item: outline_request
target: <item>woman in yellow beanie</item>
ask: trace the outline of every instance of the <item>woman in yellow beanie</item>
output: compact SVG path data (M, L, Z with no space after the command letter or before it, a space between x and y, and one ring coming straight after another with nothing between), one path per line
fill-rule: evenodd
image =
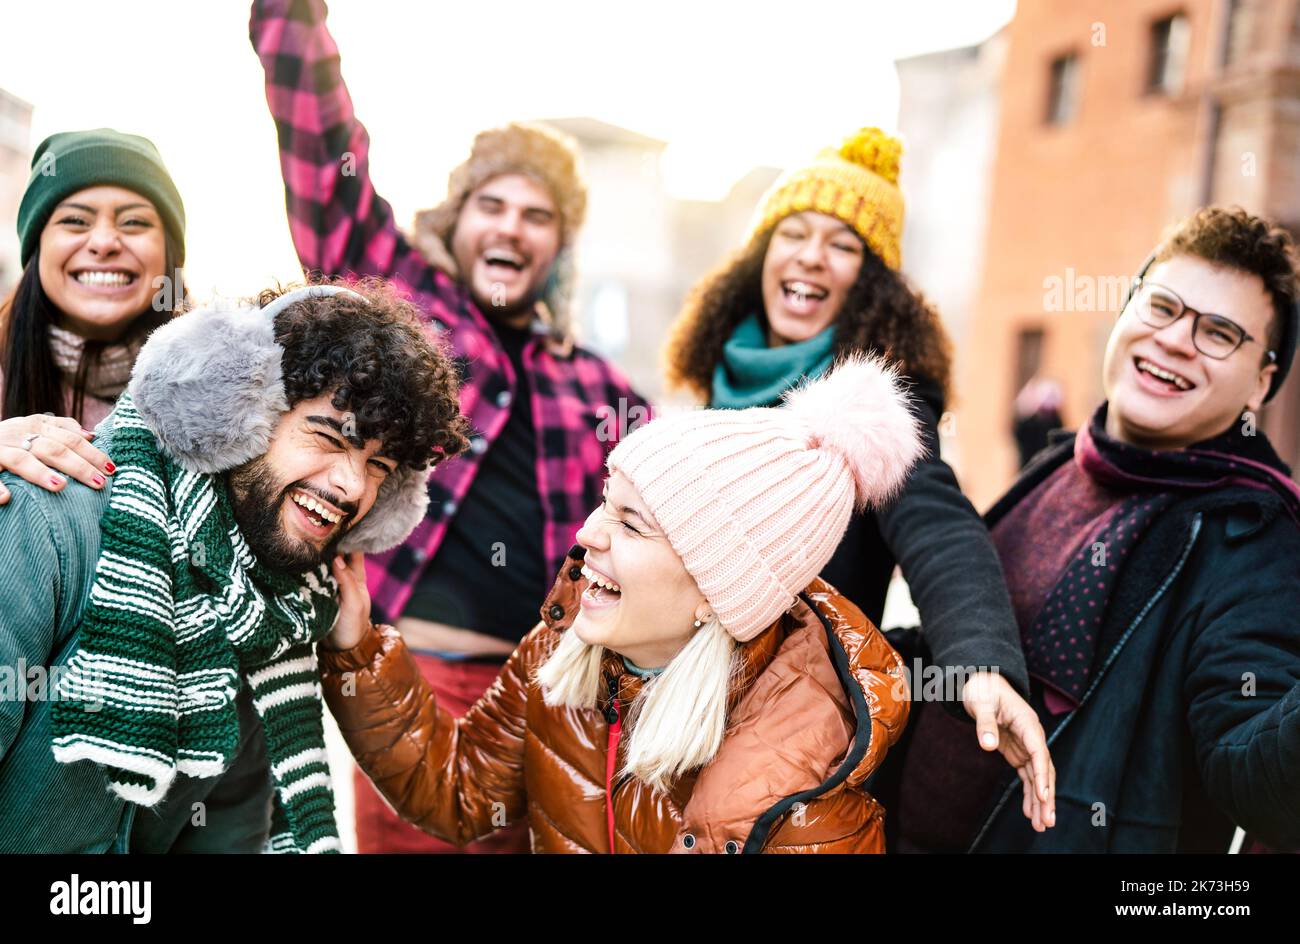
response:
M821 575L878 624L895 565L900 567L919 610L931 664L965 671L961 705L949 704L952 723L968 728L986 750L1000 750L1025 781L1025 812L1040 832L1054 822L1051 767L1041 724L1025 699L1027 675L1010 600L988 532L939 454L938 425L950 388L951 344L939 316L899 273L904 206L898 183L901 142L876 128L863 128L839 146L781 177L761 200L748 242L694 287L670 334L666 358L669 385L690 391L713 408L769 406L805 378L816 378L847 354L885 355L909 381L927 452L891 506L857 514ZM887 767L875 789L890 810L891 773ZM913 634L894 637L901 649L916 638Z

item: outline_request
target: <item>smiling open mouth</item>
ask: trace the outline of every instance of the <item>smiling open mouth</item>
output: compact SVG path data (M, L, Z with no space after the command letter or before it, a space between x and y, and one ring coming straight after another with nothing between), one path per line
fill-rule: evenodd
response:
M806 300L820 301L828 297L828 291L822 287L798 280L781 282L781 288L787 299L798 302Z
M133 273L121 271L81 270L73 273L74 280L83 285L93 287L123 287L131 284L137 279Z
M615 603L620 599L622 590L615 582L584 565L581 572L589 581L589 587L584 591L583 598L594 604L603 605Z
M301 518L308 526L308 531L322 537L331 533L345 517L343 513L327 505L312 495L299 489L293 489L287 497L297 506Z
M521 254L507 249L496 248L487 250L482 257L485 264L492 269L519 272L523 270L527 263L527 259Z
M781 288L783 295L784 307L791 313L797 316L809 316L815 313L830 292L823 287L800 280L790 280L781 282Z
M1162 368L1143 358L1134 358L1134 364L1136 369L1154 380L1171 391L1185 391L1193 389L1196 385L1175 372Z

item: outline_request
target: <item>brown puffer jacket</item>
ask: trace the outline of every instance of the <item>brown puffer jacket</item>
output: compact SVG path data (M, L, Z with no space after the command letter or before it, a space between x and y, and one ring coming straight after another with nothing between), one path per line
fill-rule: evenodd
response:
M587 582L580 572L581 548L574 549L542 609L543 621L521 642L492 686L459 721L440 708L393 627L377 627L350 651L320 649L325 697L358 762L401 816L426 831L462 845L527 815L534 852L729 852L884 852L883 809L860 785L877 768L905 725L910 702L901 658L856 607L819 579L810 584L795 607L740 650L743 667L732 687L727 732L716 758L700 771L681 777L667 796L620 772L626 735L618 739L610 692L626 707L643 684L613 653L604 662L606 689L598 711L548 707L534 676L574 617ZM617 764L606 764L612 741Z

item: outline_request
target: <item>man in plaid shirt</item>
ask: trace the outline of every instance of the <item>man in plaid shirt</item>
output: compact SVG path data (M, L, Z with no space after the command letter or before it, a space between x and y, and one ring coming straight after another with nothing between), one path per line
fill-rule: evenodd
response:
M430 513L401 548L368 561L374 619L398 625L442 704L454 712L466 710L494 679L501 664L528 630L581 524L600 500L606 454L632 426L649 418L647 405L611 364L574 344L568 332L567 289L571 283L571 247L587 202L573 142L546 128L516 124L478 134L469 159L450 176L447 200L417 216L411 240L397 230L390 205L375 193L369 174L369 141L341 77L338 50L326 27L324 0L254 0L249 36L265 70L267 99L276 125L291 234L304 270L326 276L389 278L409 294L452 350L462 379L461 408L474 428L470 452L440 468L429 481ZM451 847L398 821L358 772L357 827L359 849L363 851L451 851ZM526 825L519 822L470 848L479 851L527 851Z

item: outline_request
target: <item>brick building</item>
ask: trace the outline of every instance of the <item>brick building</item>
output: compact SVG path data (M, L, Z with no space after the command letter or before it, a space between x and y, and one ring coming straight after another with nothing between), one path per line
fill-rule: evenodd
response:
M1020 387L1035 374L1055 379L1064 387L1064 421L1072 428L1082 423L1101 399L1100 362L1125 284L1168 226L1204 203L1238 204L1300 232L1300 0L1022 0L1009 27L984 260L974 314L962 346L955 430L963 484L977 505L984 508L1004 490L1016 472L1016 451L1010 434L1012 401ZM1260 422L1287 462L1300 461L1300 382L1292 378L1265 411Z

